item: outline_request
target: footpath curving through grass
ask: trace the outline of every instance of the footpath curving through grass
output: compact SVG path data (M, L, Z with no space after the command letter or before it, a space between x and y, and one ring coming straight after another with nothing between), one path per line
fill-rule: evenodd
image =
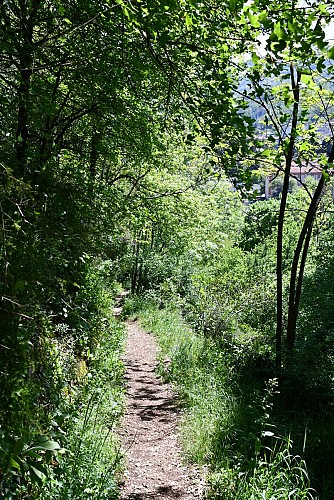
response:
M290 439L275 435L275 427L270 423L271 397L275 389L275 380L272 380L264 391L259 391L256 386L249 388L254 396L254 401L243 393L233 373L233 367L215 340L196 334L184 321L177 310L169 309L159 309L152 303L147 303L141 299L130 298L124 309L124 314L136 313L143 327L156 335L160 348L160 373L175 384L184 413L181 431L185 453L190 461L201 464L208 464L209 468L207 497L229 500L313 498L305 462L301 457L292 454L292 444Z

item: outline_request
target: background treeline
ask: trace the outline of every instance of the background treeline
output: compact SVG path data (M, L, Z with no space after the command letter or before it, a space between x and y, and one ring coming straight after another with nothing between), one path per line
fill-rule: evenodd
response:
M213 495L224 498L257 498L280 491L285 499L296 489L300 498L310 496L307 466L313 487L326 498L332 490L332 330L332 225L330 180L333 148L331 77L334 52L325 40L324 27L332 17L332 2L297 7L294 2L238 2L161 2L10 0L0 3L0 158L1 296L0 325L0 467L1 495L5 498L115 498L122 462L113 430L122 408L122 366L118 357L122 342L122 327L112 319L112 305L121 283L133 293L126 307L129 312L149 302L151 308L145 321L155 329L160 319L171 328L162 333L162 344L173 362L167 375L179 383L190 418L184 423L193 444L186 445L192 459L211 463ZM246 206L232 189L232 183L245 196L254 179L255 174L274 173L283 178L281 200ZM317 186L308 182L288 196L292 160L301 165L316 161L323 173ZM325 129L327 150L320 150Z

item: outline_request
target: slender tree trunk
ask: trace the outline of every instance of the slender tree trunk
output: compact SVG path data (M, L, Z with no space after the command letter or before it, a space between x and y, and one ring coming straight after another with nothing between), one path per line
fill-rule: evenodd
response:
M308 210L305 219L295 251L292 265L290 278L289 297L288 322L287 329L287 347L290 354L290 358L295 345L297 320L299 311L300 299L306 260L314 222L319 204L323 195L326 179L324 175L322 175L314 194ZM333 163L334 157L334 145L328 159L328 163ZM298 268L300 257L301 257L299 271L298 273Z
M16 132L16 160L15 171L18 176L25 176L33 180L34 172L30 171L28 164L29 119L29 108L31 80L33 69L33 56L34 52L33 33L37 13L40 6L41 0L33 0L29 2L26 0L19 0L20 31L19 36L18 50L19 68L19 75L20 79L17 93L18 103L17 125Z
M138 274L140 258L140 243L141 235L141 231L140 231L137 238L136 238L134 250L134 255L135 257L133 266L132 270L131 283L131 292L133 295L136 291L138 278Z
M321 199L325 182L325 178L323 175L319 182L306 216L296 247L292 264L290 278L288 315L287 334L287 346L289 353L293 350L295 342L297 318L298 314L303 277L306 259L314 221L318 205ZM302 254L301 262L298 273L298 267L301 255Z
M291 63L290 68L291 82L294 99L290 137L289 141L288 148L285 154L285 162L284 179L279 213L277 239L276 268L277 281L276 304L276 369L280 371L282 363L282 343L283 321L283 273L282 269L283 255L283 231L290 175L298 120L298 115L300 92L299 86L300 80L300 74L297 70L296 78L293 65Z

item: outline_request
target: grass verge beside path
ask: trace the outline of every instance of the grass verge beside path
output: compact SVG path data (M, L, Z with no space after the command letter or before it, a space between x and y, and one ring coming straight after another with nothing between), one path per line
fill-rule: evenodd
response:
M230 361L214 339L198 335L185 323L178 311L170 309L158 309L154 304L150 304L131 298L123 311L129 315L133 312L139 317L142 326L156 335L160 348L160 357L159 370L164 377L175 384L184 413L181 431L185 453L190 461L200 464L208 464L211 472L208 477L209 492L208 498L219 498L227 500L314 498L310 489L308 475L305 463L300 457L292 454L290 438L275 437L275 427L269 423L268 415L271 405L271 395L275 388L275 381L264 392L252 387L254 399L244 394L239 386ZM248 409L244 411L247 402Z
M58 454L56 467L52 468L40 498L54 500L84 499L95 500L109 500L118 498L118 489L117 484L122 471L121 457L119 443L115 433L123 408L123 364L120 359L120 352L123 348L124 332L123 326L114 318L110 316L99 343L95 349L88 366L82 362L78 368L81 381L79 385L68 392L68 400L70 404L65 413L59 412L55 419L55 426L58 436L62 433L62 427L66 428L63 441L64 454Z

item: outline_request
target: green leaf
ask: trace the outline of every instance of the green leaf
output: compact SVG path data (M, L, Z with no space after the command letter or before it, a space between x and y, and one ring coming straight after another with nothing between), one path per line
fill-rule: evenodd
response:
M186 17L186 27L189 28L191 27L193 23L192 18L191 16L187 14Z
M261 58L255 53L252 53L252 62L255 64L257 64Z
M288 38L288 36L286 32L281 26L281 24L279 20L277 23L275 23L273 32L277 37L280 40L287 40Z
M316 85L312 76L313 75L303 74L301 76L301 82L304 84L308 87L312 89L316 89Z
M264 10L259 13L259 19L262 24L264 24L265 27L267 27L268 15L267 11Z
M14 449L11 456L17 458L20 453L21 453L26 442L26 434L24 434L16 441Z
M35 465L29 464L30 471L31 470L38 480L45 480L47 476L46 475L46 470L41 466L35 463L33 464Z
M236 11L237 1L238 0L229 0L229 8L232 13L234 13Z
M301 82L307 85L312 81L312 76L311 76L307 74L303 73L302 75L301 73Z
M259 15L254 14L250 11L248 11L248 16L251 24L254 28L258 28L260 27L259 16Z
M58 442L50 440L43 440L45 441L41 441L38 445L31 448L29 449L32 450L42 450L53 451L58 450L61 448Z
M330 49L327 54L329 59L334 59L334 44Z
M312 73L312 71L310 69L306 68L299 68L299 71L301 75L311 75Z
M30 457L33 458L39 459L41 458L39 454L35 451L31 449L29 450L25 452L24 451L24 456Z
M10 458L10 467L13 468L20 469L20 466L17 461L16 461L12 458Z
M323 3L319 5L319 10L321 14L323 14L327 15L328 13L327 7L325 3L324 5Z
M310 145L307 143L303 143L299 146L299 150L302 151L306 151L310 150Z

